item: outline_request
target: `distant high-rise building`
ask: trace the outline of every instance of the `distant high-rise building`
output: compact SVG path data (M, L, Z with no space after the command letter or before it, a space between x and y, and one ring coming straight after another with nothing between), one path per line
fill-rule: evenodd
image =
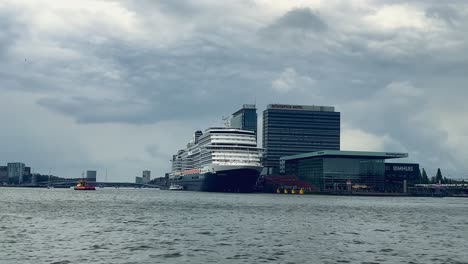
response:
M232 128L236 128L244 130L255 131L253 132L257 133L257 117L256 106L253 104L244 104L242 108L234 113L233 112L232 117L230 121L230 125Z
M325 150L340 150L340 113L335 111L334 107L326 106L285 105L279 104L269 104L263 114L263 142L264 154L263 165L268 169L269 173L276 173L279 168L279 158L283 156L287 156L316 151Z
M8 174L9 179L14 178L18 178L18 182L20 185L23 181L23 177L25 173L25 165L24 163L16 162L14 163L9 163L7 164Z
M97 180L97 172L92 170L87 170L86 173L86 181L88 182L92 182L90 183L94 182L94 184Z
M143 183L147 184L151 179L151 171L147 170L144 170L142 174L142 179Z

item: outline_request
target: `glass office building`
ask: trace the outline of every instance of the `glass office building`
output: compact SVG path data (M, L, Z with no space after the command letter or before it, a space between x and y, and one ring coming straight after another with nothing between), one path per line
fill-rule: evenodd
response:
M25 174L25 163L15 162L13 163L8 163L7 166L8 175L9 179L14 178L18 178L18 182L20 185L23 181L23 178Z
M234 113L230 121L230 127L245 130L254 131L256 135L257 133L257 117L256 106L252 104L244 104L242 108Z
M263 142L264 154L263 165L268 168L269 173L277 173L279 166L279 157L322 150L340 150L340 113L335 111L334 107L326 106L283 105L277 104L269 104L263 114Z
M373 191L381 192L385 190L385 159L403 158L408 157L407 153L364 152L356 151L343 151L327 150L284 157L280 158L280 173L288 175L293 175L297 176L299 180L305 181L313 185L322 191L335 191L346 190L352 186L358 186Z

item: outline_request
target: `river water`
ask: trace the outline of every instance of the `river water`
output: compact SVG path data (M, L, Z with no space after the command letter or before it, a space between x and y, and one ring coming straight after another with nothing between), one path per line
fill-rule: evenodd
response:
M83 192L66 189L38 189L0 188L0 264L21 263L243 263L468 263L468 199L458 198L356 197L271 194L234 194L162 191L153 189L100 189L94 192Z

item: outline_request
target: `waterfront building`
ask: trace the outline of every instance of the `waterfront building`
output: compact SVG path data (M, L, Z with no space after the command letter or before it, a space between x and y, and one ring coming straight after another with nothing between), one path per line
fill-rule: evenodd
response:
M139 176L135 177L135 183L138 184L143 184L143 178L141 177L137 177Z
M0 166L0 183L7 183L9 178L8 175L8 167L6 166Z
M420 184L420 173L419 164L409 163L385 163L385 190L391 192L405 192L405 186L411 186L416 184Z
M281 157L280 162L280 173L284 174L297 176L299 180L307 182L313 185L321 191L340 191L351 190L351 188L360 188L372 191L381 192L385 191L385 179L386 167L385 160L390 159L409 157L407 153L372 152L325 150L324 151L312 152L289 156ZM410 170L408 167L404 169Z
M91 170L87 170L86 173L86 181L89 183L95 183L97 180L97 171Z
M148 184L146 183L150 182L151 178L151 171L147 170L144 170L142 173L142 180L144 184Z
M20 185L23 181L23 177L25 172L25 164L20 162L15 162L13 163L9 163L7 164L8 176L9 179L16 178L14 179L18 178L18 182Z
M30 176L31 174L31 167L25 167L24 170L24 176Z
M31 174L31 184L33 185L37 185L37 179L39 174Z
M328 106L285 105L279 104L269 104L263 114L263 145L264 151L263 164L268 170L268 174L274 173L278 172L280 157L322 150L340 150L340 112L336 112L334 107Z
M253 131L257 136L257 114L256 109L257 111L255 104L244 104L242 108L234 113L233 112L232 117L230 121L230 126L231 128L235 128L243 130Z

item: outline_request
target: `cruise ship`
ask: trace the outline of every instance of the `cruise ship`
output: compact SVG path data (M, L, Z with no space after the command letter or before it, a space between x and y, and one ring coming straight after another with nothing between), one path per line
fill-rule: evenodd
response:
M257 147L256 137L255 132L233 128L220 128L215 127L209 128L204 131L195 131L193 138L187 145L187 149L180 150L173 156L172 163L172 171L169 175L169 183L183 186L184 190L216 192L252 192L258 177L263 167L260 160L262 153L262 149Z

